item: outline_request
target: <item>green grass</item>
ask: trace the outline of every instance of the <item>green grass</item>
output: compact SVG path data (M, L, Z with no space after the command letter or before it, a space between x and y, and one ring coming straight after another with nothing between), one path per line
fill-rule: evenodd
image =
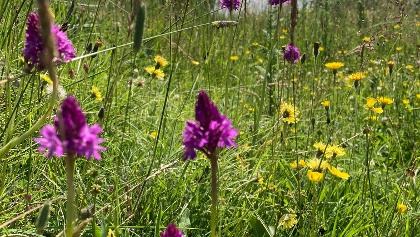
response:
M101 123L107 150L100 161L81 159L76 161L75 182L77 211L95 206L94 223L105 230L111 229L119 236L158 236L170 222L175 223L187 236L210 236L211 176L210 161L201 154L194 160L183 161L182 135L186 120L193 120L197 92L205 89L218 107L233 123L240 133L236 139L237 148L222 149L219 156L218 236L415 236L419 231L419 186L416 182L420 144L418 110L420 101L419 60L419 1L390 2L386 1L314 1L301 5L293 41L306 56L306 63L291 64L283 60L281 46L290 42L290 6L267 8L257 14L243 8L231 13L206 1L145 1L147 10L142 46L136 55L131 51L135 27L128 22L134 8L128 1L77 1L73 13L66 19L71 2L52 1L51 6L57 25L69 20L67 35L76 47L78 59L56 67L57 74L67 93L75 96L86 114L89 124ZM0 235L37 236L55 236L64 229L67 185L63 158L44 159L33 139L39 136L37 132L10 149L0 161ZM36 10L37 2L26 0L5 0L0 3L0 104L0 141L3 146L13 138L27 132L47 111L49 98L38 72L27 74L23 72L25 65L19 60L24 44L27 14ZM341 180L325 170L323 179L317 183L308 180L306 168L299 171L290 167L290 163L302 159L307 161L317 155L313 144L319 141L344 147L346 155L329 162L351 176L348 180ZM382 115L365 110L366 97L388 96L394 103L385 107ZM290 125L279 118L280 102L292 104L300 111L298 123ZM155 64L153 57L161 54L170 64L163 68L165 78L159 80L147 74L144 68ZM38 233L35 224L44 202L51 202L48 226ZM345 80L349 75L361 71L367 73L357 89ZM104 44L95 57L87 56L86 46L100 38ZM289 213L296 214L298 223L289 229L282 226L282 218ZM210 24L217 20L239 21L238 26L218 29ZM336 61L346 65L338 70L336 84L332 72L323 64ZM91 97L91 86L97 86L103 95L102 103ZM330 124L321 102L331 100ZM316 59L313 55L313 42L320 42L323 48ZM363 53L355 48L363 45L363 37L370 37L372 50L365 44ZM83 236L93 236L92 221L83 229ZM397 211L397 205L402 203L409 207L404 215ZM91 193L94 183L102 188L97 195ZM101 121L97 114L103 106L106 116ZM394 61L393 73L389 74L388 61ZM54 107L54 115L61 102L57 100ZM49 116L44 124L51 124L53 116ZM238 56L238 61L230 60L231 56ZM83 70L85 62L90 70Z

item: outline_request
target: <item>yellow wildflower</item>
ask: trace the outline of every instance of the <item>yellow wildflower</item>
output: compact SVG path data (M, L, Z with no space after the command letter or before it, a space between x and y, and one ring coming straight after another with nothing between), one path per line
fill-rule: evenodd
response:
M280 38L281 39L285 39L287 37L285 35L281 35Z
M326 158L333 159L337 157L344 156L345 154L344 148L340 147L336 145L331 145L333 146L329 146L326 150L325 155Z
M259 43L257 42L252 43L253 46L259 46Z
M44 74L40 74L40 78L42 79L48 84L52 85L53 83L51 79L48 75Z
M96 99L97 101L101 102L102 100L102 96L99 90L96 86L92 86L91 93L92 93L92 97Z
M317 172L316 171L308 170L307 173L308 179L313 182L319 182L323 177L323 173Z
M233 61L235 61L239 59L238 56L232 56L229 58Z
M151 132L150 135L151 139L152 137L153 139L157 137L157 132Z
M344 63L340 62L329 62L331 63L326 63L325 66L333 71L334 75L338 70L338 69L344 66Z
M153 66L149 66L151 67L146 67L145 69L150 75L154 76L159 79L163 79L165 75L163 71L161 69L157 69Z
M400 46L398 47L395 48L397 49L395 50L400 51L404 48Z
M344 172L341 171L334 167L330 165L329 164L328 169L330 172L332 174L337 177L342 179L346 180L351 176L348 173Z
M365 78L365 74L362 72L356 72L358 73L354 73L350 75L349 74L349 79L353 81L359 81L364 78Z
M326 145L322 142L318 142L313 145L317 150L317 156L319 156L323 154L326 148Z
M367 99L366 97L366 104L364 106L365 109L368 110L372 111L376 113L381 114L383 111L383 109L379 107L374 107L377 101L376 99L372 97L368 97Z
M324 160L320 161L322 160L317 158L312 158L306 163L307 167L308 167L312 170L319 171L325 170L327 168L328 164L328 162Z
M198 66L200 63L197 61L192 60L191 63L194 65Z
M404 99L402 100L403 104L407 105L408 103L409 105L409 100L408 99Z
M155 55L154 61L155 59L156 64L155 68L158 69L158 68L166 66L168 63L166 59L159 55L157 55L156 57Z
M290 162L290 167L294 169L298 169L305 168L306 166L306 164L304 160L300 159L298 164L295 162L297 161L295 161L291 163Z
M371 38L367 36L368 37L364 37L363 40L364 42L368 42L372 39Z
M287 229L291 228L297 224L298 222L296 218L296 214L290 214L290 213L282 216L280 220L280 224L281 224L283 228Z
M247 55L248 55L252 52L250 50L246 50L245 53Z
M115 237L115 235L113 231L111 230L113 229L109 229L107 236L108 237Z
M401 213L402 214L404 214L406 212L407 208L407 206L403 204L398 204L397 207L397 211Z
M287 29L282 29L282 33L286 34L288 31Z
M319 49L319 51L324 51L324 47L320 46Z
M290 123L288 124L293 124L299 121L300 120L296 117L300 114L299 110L292 105L287 103L282 103L280 107L280 109L279 114L281 119L285 122Z
M322 104L327 111L329 110L330 102L331 101L327 100L322 102L321 101L321 106Z
M389 105L393 103L393 100L392 99L388 97L380 96L380 98L379 96L377 100L381 105L383 109L386 105Z

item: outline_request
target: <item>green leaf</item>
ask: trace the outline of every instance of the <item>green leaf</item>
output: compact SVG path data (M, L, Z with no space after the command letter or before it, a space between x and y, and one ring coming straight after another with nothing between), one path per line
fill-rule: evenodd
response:
M36 222L35 226L38 231L45 229L47 227L49 219L50 207L50 203L47 202L43 207L40 212Z

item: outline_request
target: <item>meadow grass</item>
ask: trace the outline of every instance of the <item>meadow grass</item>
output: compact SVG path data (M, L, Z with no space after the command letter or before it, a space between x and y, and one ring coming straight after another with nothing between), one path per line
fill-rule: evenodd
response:
M175 223L186 236L210 236L211 172L209 160L201 153L193 160L182 161L184 150L181 137L187 120L194 120L194 108L198 91L205 90L223 114L227 115L239 132L236 148L221 149L219 155L217 225L218 236L416 236L420 230L418 185L415 180L418 172L420 80L419 1L300 1L297 22L292 40L306 59L294 64L284 60L282 47L291 41L291 6L265 7L260 11L248 8L245 0L237 12L219 8L219 1L144 1L147 11L142 44L138 53L133 53L132 45L135 26L135 4L128 1L76 1L72 11L70 1L51 1L51 10L58 25L68 22L67 35L77 51L78 58L56 67L57 76L66 93L75 96L86 114L88 123L102 125L105 151L100 161L77 159L74 177L78 224L84 223L83 236L105 236L111 229L116 236L158 236L169 223ZM63 158L44 158L33 139L40 136L38 130L6 152L0 161L0 233L5 236L54 236L64 230L66 212L66 172ZM2 147L27 131L47 112L49 100L48 85L40 76L44 71L27 73L21 57L28 13L37 11L37 2L25 0L5 0L0 3L0 68L1 92L0 139ZM144 69L157 63L153 59L157 54L163 57L170 63L162 68L165 76L161 80ZM348 179L335 176L318 162L315 168L308 168L310 159L319 158L349 175ZM36 229L40 209L48 202L50 206L47 228ZM369 105L367 98L391 97L393 103L381 106L379 102ZM335 146L346 154L327 159L328 147ZM44 124L51 124L63 98L59 98ZM235 26L216 28L214 21L236 21ZM324 65L330 62L344 63L335 73ZM308 177L308 170L321 173L320 181ZM292 168L291 164L304 159L306 167ZM101 99L92 95L92 85L102 93ZM352 80L359 71L365 77L356 83ZM313 145L323 141L324 149L318 151ZM314 56L314 45L317 41L321 45ZM298 120L285 120L293 112ZM96 51L88 47L89 43L99 46Z

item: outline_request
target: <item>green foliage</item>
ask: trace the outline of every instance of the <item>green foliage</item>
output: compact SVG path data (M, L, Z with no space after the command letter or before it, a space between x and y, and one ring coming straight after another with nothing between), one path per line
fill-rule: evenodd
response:
M129 1L78 1L72 13L68 16L70 2L50 1L57 25L69 20L67 34L77 50L78 59L56 67L61 84L68 94L76 96L86 114L89 124L99 123L104 131L101 135L107 148L100 161L77 160L75 169L76 203L78 210L94 206L95 230L90 222L83 229L83 236L107 236L110 228L118 236L156 236L170 223L174 223L190 236L210 236L210 162L201 154L193 161L183 161L182 135L186 120L194 120L194 107L198 90L206 90L220 110L230 118L240 134L236 140L237 148L220 150L219 158L219 181L218 228L219 236L398 236L415 236L420 230L418 214L420 200L417 176L420 153L419 134L420 75L419 66L418 3L410 1L301 1L293 42L307 55L305 63L291 64L283 60L281 46L290 43L290 5L267 7L264 0L231 13L217 8L218 2L204 1L147 1L147 17L138 17L133 40L128 23L134 8ZM63 160L59 158L45 159L33 141L37 133L10 150L0 162L0 228L1 235L54 236L63 231L66 182ZM26 65L19 59L23 46L26 16L37 8L34 1L6 1L0 2L0 72L0 139L2 147L13 137L23 134L46 112L48 105L47 85L39 76L42 72L22 73ZM326 160L313 146L317 142L344 148L345 155L327 161L351 177L346 180L336 177L327 169L322 171L323 177L319 182L309 181L307 173L309 168L293 169L291 163L316 157ZM381 115L365 108L367 98L390 97L394 103L384 106ZM165 75L162 81L145 71L145 67L156 66L155 55L162 55L170 63L161 69ZM298 122L290 125L278 111L284 101L299 110ZM96 57L87 56L86 44L103 41ZM356 89L348 77L356 71L366 73ZM40 211L41 218L31 209L45 202L51 203L49 212ZM328 62L343 62L344 66L339 68L336 75L324 65ZM99 101L92 97L91 86L98 87L104 100ZM212 27L215 21L239 22L226 27ZM320 42L320 50L316 60L313 54L313 42ZM404 214L397 211L397 204L405 204L408 208ZM320 102L331 101L328 113ZM288 228L287 223L292 218L294 213L297 222ZM93 184L102 187L98 193L92 194ZM389 60L395 63L390 74ZM254 12L260 2L263 10ZM131 47L139 52L132 55ZM45 123L52 124L52 116ZM146 14L140 9L137 14Z

